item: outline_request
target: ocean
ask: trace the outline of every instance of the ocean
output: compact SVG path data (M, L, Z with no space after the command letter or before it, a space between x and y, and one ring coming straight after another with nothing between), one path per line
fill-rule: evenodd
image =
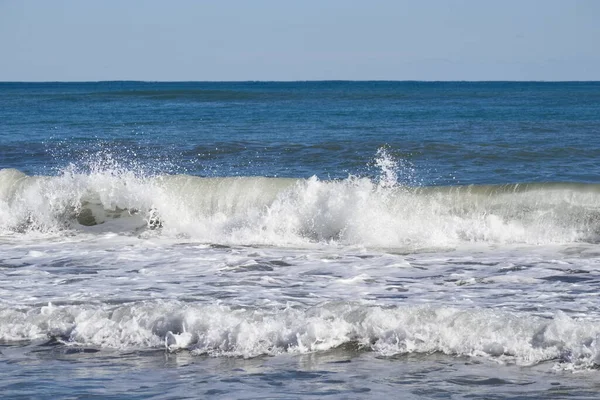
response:
M600 390L600 82L117 82L73 83L0 83L0 393L3 398L26 399L133 398L146 399L381 398L596 399Z

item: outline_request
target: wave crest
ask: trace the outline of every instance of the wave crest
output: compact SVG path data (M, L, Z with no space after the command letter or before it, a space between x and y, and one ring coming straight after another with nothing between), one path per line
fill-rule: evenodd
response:
M55 177L28 176L14 169L0 170L0 230L6 233L36 230L45 232L114 231L127 234L153 229L164 235L182 235L207 243L286 245L304 245L312 243L329 243L396 248L455 246L465 243L529 243L534 244L584 242L597 242L600 237L600 186L591 184L523 184L438 187L413 187L391 184L389 179L378 182L365 178L351 177L343 180L323 181L315 177L304 179L253 177L204 178L186 175L170 175L143 177L127 172L101 171L82 174L67 172Z
M305 310L291 308L268 310L233 308L222 305L194 305L171 301L135 303L117 306L55 306L51 305L23 310L0 309L0 340L46 340L50 337L66 345L93 346L122 349L135 348L165 348L169 351L188 350L197 355L249 357L286 353L305 353L331 350L341 346L352 346L358 350L374 351L383 356L417 353L440 353L491 358L502 362L530 365L553 360L562 368L596 368L600 364L599 325L595 322L572 319L560 311L549 319L518 313L485 309L462 310L457 308L428 306L410 306L386 308L348 303L328 303Z

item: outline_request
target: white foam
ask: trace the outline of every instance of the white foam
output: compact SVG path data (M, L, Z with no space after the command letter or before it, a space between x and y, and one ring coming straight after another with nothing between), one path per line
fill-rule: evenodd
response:
M54 233L66 231L137 233L142 229L160 227L161 234L174 237L184 235L202 242L230 244L261 244L281 246L302 246L312 243L328 243L377 247L414 249L432 247L452 247L466 243L516 243L539 244L598 241L598 229L595 222L600 212L600 200L595 186L568 185L491 187L411 188L395 184L394 166L384 156L380 164L385 176L378 182L354 177L339 181L322 181L315 177L305 180L262 178L202 178L182 175L176 176L144 177L127 170L106 170L78 173L68 169L58 177L28 177L15 170L0 170L0 228L4 233L33 231Z
M22 310L0 309L0 339L5 341L20 340L38 340L53 336L69 345L110 347L115 348L166 348L171 351L186 349L196 354L251 357L263 354L300 353L328 350L344 344L352 343L359 348L375 351L384 356L412 353L426 353L439 352L455 355L486 357L505 362L529 365L552 360L562 368L588 368L600 363L600 323L574 319L560 312L549 319L518 313L486 309L474 309L466 310L448 307L420 306L386 308L349 303L329 303L309 309L236 309L221 305L191 305L173 301L161 302L136 303L118 306L47 306Z

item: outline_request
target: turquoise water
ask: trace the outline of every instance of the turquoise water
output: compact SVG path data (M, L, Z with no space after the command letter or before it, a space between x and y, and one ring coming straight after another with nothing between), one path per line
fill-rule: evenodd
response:
M53 83L0 83L0 390L6 398L266 398L330 397L335 398L594 398L600 386L600 304L597 300L600 270L600 82L344 82L153 83L149 82Z

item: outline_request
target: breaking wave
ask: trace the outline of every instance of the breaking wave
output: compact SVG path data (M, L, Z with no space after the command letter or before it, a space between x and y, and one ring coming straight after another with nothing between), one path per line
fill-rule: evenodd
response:
M342 302L327 303L307 309L286 308L273 310L236 308L223 305L197 305L171 301L153 301L112 306L106 305L75 305L34 307L25 310L0 309L0 341L26 340L58 342L65 345L123 349L165 348L169 351L188 350L197 355L249 357L287 353L303 353L325 351L341 347L351 348L357 351L374 351L385 357L413 353L443 353L452 355L484 357L507 363L531 365L552 360L561 369L597 368L600 363L600 326L597 322L574 319L559 311L551 318L536 317L526 314L487 309L462 310L457 308L428 306L381 307Z
M206 178L186 175L141 176L130 171L105 170L82 173L67 170L58 176L28 176L18 170L0 169L0 233L15 234L33 231L60 233L112 231L129 235L151 230L161 235L185 236L202 242L234 244L259 244L279 246L330 243L392 248L455 246L464 243L544 243L598 242L600 235L600 185L571 183L485 185L435 187L416 187L397 184L395 175L388 171L378 180L350 176L343 180L298 179L255 177Z

